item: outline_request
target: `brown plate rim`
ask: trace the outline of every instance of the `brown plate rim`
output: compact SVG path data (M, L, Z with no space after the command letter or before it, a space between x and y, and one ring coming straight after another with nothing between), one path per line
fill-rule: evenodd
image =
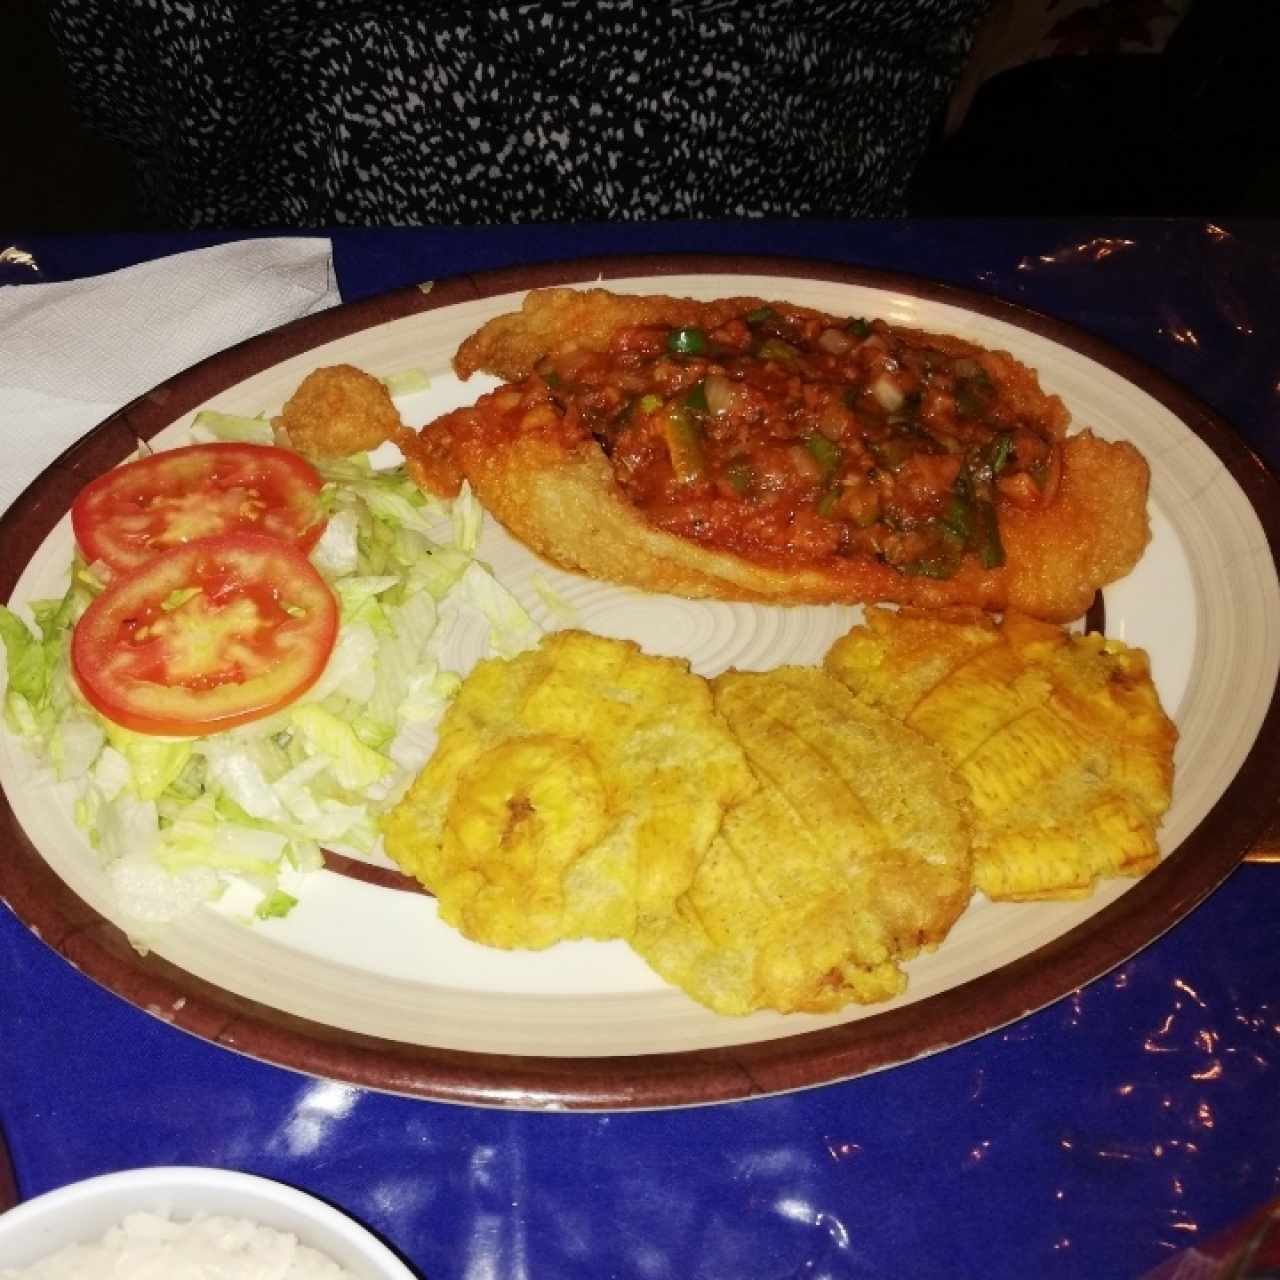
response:
M0 1129L0 1213L15 1206L20 1200L12 1161L3 1131Z
M469 1105L524 1109L623 1110L688 1106L753 1098L835 1082L903 1063L994 1031L1108 973L1177 922L1232 872L1271 815L1271 783L1280 767L1280 695L1274 691L1261 728L1239 771L1202 822L1160 866L1108 907L1031 954L943 993L837 1027L742 1046L650 1055L579 1058L515 1057L417 1046L329 1027L235 995L185 972L153 953L139 956L120 930L75 896L41 857L0 793L0 898L45 942L93 980L141 1009L214 1044L272 1064L383 1091ZM1098 361L1163 404L1209 447L1244 491L1265 532L1273 560L1280 559L1280 486L1261 461L1214 411L1167 376L1082 329L1000 298L902 273L803 258L667 254L592 258L503 268L410 287L311 315L218 353L159 385L111 416L49 466L0 518L0 598L8 599L25 565L83 484L194 407L245 378L318 346L383 323L466 301L548 285L683 274L743 274L831 281L894 291L1002 320Z

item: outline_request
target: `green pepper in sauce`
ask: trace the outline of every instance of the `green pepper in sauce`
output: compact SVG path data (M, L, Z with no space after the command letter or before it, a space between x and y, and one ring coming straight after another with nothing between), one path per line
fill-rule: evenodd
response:
M816 432L808 436L805 440L805 445L809 453L819 465L824 475L828 475L838 467L842 459L842 450L826 437Z
M684 327L672 330L668 335L666 345L671 353L681 355L700 355L707 349L707 335L700 327Z
M880 496L875 487L868 485L844 489L841 495L841 518L846 519L857 528L865 529L877 523L881 517L881 503Z
M706 462L700 429L684 407L678 404L672 404L667 407L663 420L663 432L674 471L678 480L686 484L703 478L706 470Z
M938 580L945 580L953 577L960 567L965 548L964 540L956 535L944 522L931 522L937 536L931 548L914 561L899 566L901 571L910 576L920 576Z
M982 401L969 382L961 382L955 389L955 402L957 414L965 418L975 418L980 416L984 407Z
M986 452L985 462L993 475L998 475L1007 466L1012 454L1012 437L1008 432L997 435L990 443Z
M1005 562L1005 553L1000 537L996 510L991 500L977 499L974 504L974 529L971 540L975 550L983 567L988 569L1001 567Z
M867 442L867 446L879 466L887 470L895 471L911 456L919 450L919 441L910 436L892 436L884 440Z
M687 394L684 402L687 408L697 413L705 413L709 411L705 379L698 382Z
M975 374L961 379L957 384L954 395L957 412L964 418L977 418L982 416L987 408L994 391L992 381L986 371L981 369Z
M954 576L959 567L959 554L944 551L932 555L923 557L911 563L899 566L901 572L909 576L919 576L937 580L945 580Z
M779 338L770 336L760 343L759 347L755 354L762 360L773 360L786 365L791 365L795 363L799 355L798 349L789 343Z
M946 510L941 518L942 524L964 544L968 544L973 535L975 524L975 504L965 485L964 490L958 485L949 500Z
M997 568L1004 564L1005 556L999 533L997 515L992 495L991 449L987 448L962 471L957 478L941 522L950 535L957 539L962 549L976 554L984 568Z

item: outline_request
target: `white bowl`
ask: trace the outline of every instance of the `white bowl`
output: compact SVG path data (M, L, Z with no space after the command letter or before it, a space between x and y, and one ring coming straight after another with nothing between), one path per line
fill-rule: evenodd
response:
M418 1280L414 1273L370 1233L348 1216L306 1193L268 1179L241 1173L201 1167L155 1167L105 1174L56 1189L0 1214L0 1268L25 1267L70 1244L94 1242L131 1212L145 1211L187 1220L199 1214L235 1216L295 1235L302 1244L322 1252L361 1280Z

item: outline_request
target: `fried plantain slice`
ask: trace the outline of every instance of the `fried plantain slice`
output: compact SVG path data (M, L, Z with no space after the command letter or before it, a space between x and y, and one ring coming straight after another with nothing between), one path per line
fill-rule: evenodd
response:
M689 885L727 807L756 787L740 748L713 707L710 688L681 661L645 655L633 644L571 630L547 636L538 649L507 660L482 661L468 677L442 721L437 749L421 775L384 823L387 853L438 897L441 917L473 940L504 948L541 948L565 938L631 938L639 919L667 912Z
M865 703L886 710L940 746L968 784L975 813L974 870L976 886L995 900L1086 897L1102 876L1141 875L1159 860L1156 831L1171 799L1176 728L1161 707L1145 653L1097 635L1072 635L1060 628L1014 614L997 623L869 609L865 622L833 645L824 665Z
M883 713L859 704L841 685L817 669L783 668L764 674L728 673L713 681L717 706L745 751L761 788L730 808L692 883L667 916L652 915L641 921L632 945L660 974L718 1013L740 1015L759 1009L823 1011L893 997L906 985L900 962L940 942L968 900L971 888L968 805L964 787L931 744Z

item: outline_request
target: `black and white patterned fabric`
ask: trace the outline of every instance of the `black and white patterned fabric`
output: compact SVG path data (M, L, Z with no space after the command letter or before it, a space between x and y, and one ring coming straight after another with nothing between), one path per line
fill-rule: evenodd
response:
M907 181L944 106L987 0L667 0L564 0L560 3L471 4L398 0L51 0L51 18L86 124L128 149L150 216L174 226L390 225L772 216L871 216L899 214Z

